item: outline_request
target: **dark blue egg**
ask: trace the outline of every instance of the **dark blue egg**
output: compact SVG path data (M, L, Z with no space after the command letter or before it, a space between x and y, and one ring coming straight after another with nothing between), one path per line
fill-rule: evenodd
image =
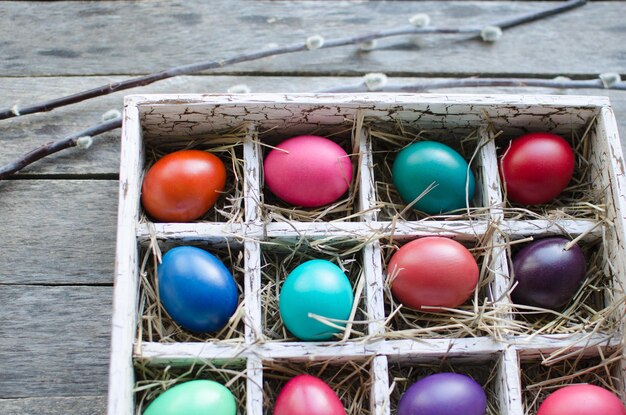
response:
M169 250L162 258L162 262L158 268L158 286L161 303L173 320L187 330L201 333L217 331L224 327L237 308L238 302L238 288L231 273L217 257L202 249L189 246L181 246Z

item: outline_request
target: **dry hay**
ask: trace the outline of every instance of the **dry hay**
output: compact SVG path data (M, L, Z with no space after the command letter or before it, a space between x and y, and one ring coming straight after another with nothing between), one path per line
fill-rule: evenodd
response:
M463 374L469 376L482 386L487 396L487 410L486 415L499 415L501 412L499 408L498 385L498 369L499 363L492 358L482 357L482 361L476 357L470 362L467 358L463 360L451 358L447 360L446 356L441 356L437 361L429 362L414 362L407 360L389 361L389 376L391 413L396 414L398 404L403 394L412 384L425 377L436 373L449 372Z
M555 311L536 307L521 305L514 305L512 311L514 319L509 324L510 333L533 336L537 335L552 334L572 335L582 333L597 333L610 334L618 331L622 323L624 302L626 298L624 294L624 288L619 283L613 267L608 261L606 252L607 248L602 241L588 242L578 241L579 245L587 258L587 269L583 282L571 301L561 309ZM509 269L512 274L512 255L522 244L515 248L509 247ZM511 285L509 292L515 289L512 275L509 281Z
M573 131L569 136L563 135L573 148L575 156L575 168L573 176L567 188L563 190L557 198L545 204L529 206L509 201L506 197L506 193L502 182L502 196L505 203L504 216L508 219L520 220L527 219L546 219L550 220L563 219L592 219L601 220L606 214L606 201L604 197L605 189L599 188L594 185L591 172L592 168L591 158L592 152L592 132L597 120L593 118L582 131ZM499 156L505 153L509 143L514 137L496 134L500 136L495 140ZM604 166L598 166L601 170Z
M243 249L240 245L227 243L223 246L213 246L201 245L198 241L192 245L201 248L218 257L231 272L237 285L239 294L239 303L235 312L226 325L218 333L193 333L184 329L171 319L159 300L157 285L157 269L161 256L161 251L165 252L177 245L158 242L153 239L148 247L142 249L141 261L139 303L138 314L140 318L137 334L137 341L170 343L181 342L228 341L236 344L244 342L244 277L245 273Z
M385 314L386 318L384 337L388 339L445 338L475 337L490 334L496 338L495 326L500 324L506 309L500 309L497 302L493 301L490 287L493 282L494 276L491 264L493 252L491 245L492 234L490 230L478 240L472 242L460 241L473 255L479 267L479 280L472 296L461 306L454 308L444 308L418 311L403 306L396 301L391 291L391 283L394 276L389 274L386 267L392 257L403 243L393 240L388 240L381 245L383 269L385 281L384 288Z
M214 222L241 223L245 220L244 209L244 167L243 144L249 137L249 128L246 124L235 128L196 137L169 138L165 140L146 139L144 174L155 162L167 154L184 149L200 149L216 155L223 161L227 172L226 185L221 195L214 206L203 216L195 222ZM152 219L143 211L141 222L147 222Z
M321 135L335 142L343 148L351 159L353 168L353 177L348 190L341 198L331 204L317 208L305 208L291 205L281 200L270 192L264 185L264 180L261 176L261 185L262 193L260 202L262 219L266 223L271 221L286 222L319 222L342 221L357 221L366 212L361 212L358 200L360 177L360 160L359 146L361 137L360 124L348 121L344 124L336 126L332 131L313 130L306 135ZM263 150L261 154L262 159L258 162L263 167L263 160L267 154L271 150L284 139L289 137L272 137L276 133L272 130L258 132L259 144Z
M379 209L378 220L395 220L414 221L427 219L432 220L442 220L485 219L488 211L481 208L480 193L480 183L475 164L478 160L478 153L483 144L479 130L449 131L445 134L438 130L424 130L401 123L393 124L387 124L371 123L366 120L367 131L371 139L371 149L373 161L374 183L376 195L376 208ZM402 200L393 182L392 167L398 153L405 147L413 143L428 140L438 141L449 146L459 153L468 163L473 171L476 181L476 190L474 200L470 202L470 207L438 215L428 215L407 206L406 202Z
M136 359L134 366L136 379L133 391L135 395L135 415L141 415L148 405L162 393L174 386L187 381L203 379L215 381L223 385L231 391L235 397L238 415L247 414L246 407L246 364L244 360L234 360L226 363L220 362L201 361L187 366L153 366Z
M336 342L345 339L355 339L365 335L366 325L365 316L367 315L363 290L364 280L361 249L363 244L353 239L339 238L332 238L321 240L302 239L292 241L275 239L261 243L261 295L263 334L266 341L296 341L297 339L291 335L283 324L279 313L278 300L282 285L290 272L303 262L313 259L325 259L339 266L346 274L353 288L354 300L352 313L353 317L337 335ZM322 322L326 321L332 325L338 321L330 321L320 318Z
M547 396L558 388L573 384L587 383L599 386L618 394L621 387L620 361L624 359L621 349L611 354L605 355L600 348L596 357L586 358L581 355L574 355L567 358L563 358L550 361L540 359L521 363L522 396L525 414L529 415L535 414L539 406Z
M372 387L371 364L371 358L366 359L345 361L338 360L306 361L269 360L263 362L263 376L264 414L271 415L277 397L280 391L289 380L301 374L308 374L322 379L337 395L343 404L347 414L371 415L370 404L370 396Z

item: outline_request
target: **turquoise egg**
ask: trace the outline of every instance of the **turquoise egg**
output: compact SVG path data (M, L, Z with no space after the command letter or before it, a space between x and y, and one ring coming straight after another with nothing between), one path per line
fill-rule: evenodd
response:
M203 415L207 414L216 415L236 415L236 403L233 394L224 386L217 382L209 380L193 380L187 382L181 383L167 390L157 397L147 408L142 415Z
M309 316L310 313L330 319L347 320L350 315L354 298L350 282L345 274L337 265L325 260L316 259L300 264L290 273L282 286L279 298L279 309L282 320L287 329L296 337L305 341L320 341L332 339L340 330L329 326ZM332 323L343 326L343 324L334 322Z
M432 189L413 205L414 209L430 214L437 214L467 207L467 200L472 201L475 190L475 182L473 174L462 156L447 145L432 141L424 141L411 144L400 151L397 156L392 168L393 181L403 201L408 204L424 193L429 186L434 185Z

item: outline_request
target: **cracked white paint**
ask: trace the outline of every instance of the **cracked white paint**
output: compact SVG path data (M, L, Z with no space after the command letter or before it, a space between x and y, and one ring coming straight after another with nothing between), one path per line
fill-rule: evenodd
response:
M625 344L623 334L573 334L569 336L531 336L511 337L504 319L497 339L488 337L451 339L387 340L378 337L366 342L356 340L343 343L308 343L262 342L260 240L272 237L294 241L305 235L309 238L370 238L362 256L365 279L365 301L370 323L367 327L371 335L384 331L384 278L379 239L392 235L399 240L429 235L441 235L473 243L489 231L491 221L498 221L503 232L512 239L568 232L571 236L584 235L584 240L597 241L604 238L607 258L615 268L604 270L615 277L617 288L626 286L626 262L624 217L626 209L624 164L613 113L604 97L508 95L377 94L309 95L253 94L243 96L207 95L139 95L127 97L123 134L117 264L108 415L130 415L132 411L132 366L138 265L133 249L150 241L151 230L143 223L136 229L140 180L143 163L141 149L144 140L183 140L247 123L252 126L244 143L245 175L244 181L245 223L154 224L153 231L166 244L200 240L208 245L233 244L244 249L245 259L246 334L243 343L212 342L202 343L141 343L135 345L134 356L158 364L187 365L199 359L238 359L247 364L247 408L240 413L263 415L263 361L269 359L309 360L373 358L370 369L373 382L370 399L373 414L390 415L388 362L435 362L443 356L461 361L486 362L496 365L500 412L512 415L523 415L518 357L530 359L567 347L586 355L597 353L598 349L613 350ZM261 193L261 149L254 137L258 131L261 140L272 140L264 131L271 129L278 138L313 130L330 132L351 126L358 110L367 120L388 123L401 122L450 134L479 128L486 145L482 147L475 164L481 194L478 199L492 207L483 220L466 220L398 222L378 221L374 213L363 215L358 221L306 223L263 222L259 204ZM611 226L599 226L595 220L511 220L503 217L495 145L486 128L488 123L508 134L545 130L566 134L580 130L595 117L599 120L592 131L591 174L595 186L605 194ZM358 143L361 154L359 208L365 210L376 205L369 137L365 134ZM490 290L494 298L509 302L504 294L509 286L508 267L504 249L495 249L491 256L491 267L496 276ZM496 247L504 240L496 234L490 241ZM624 379L622 367L617 376Z

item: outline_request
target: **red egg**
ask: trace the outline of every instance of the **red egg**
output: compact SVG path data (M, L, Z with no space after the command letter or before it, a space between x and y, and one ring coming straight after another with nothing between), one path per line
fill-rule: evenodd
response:
M433 307L456 307L464 303L472 294L477 284L479 275L478 265L469 250L459 243L448 238L440 237L425 237L410 242L401 247L393 256L388 265L388 275L392 278L391 287L392 294L404 305L414 309L419 309L424 306Z
M500 175L506 190L507 198L511 201L529 205L540 204L548 202L556 197L565 189L572 178L575 166L574 152L568 142L558 135L547 133L529 133L513 140L500 158Z
M586 384L578 384L564 387L559 389L551 394L543 401L538 410L537 415L626 415L626 408L619 398L613 393L603 388L597 386Z
M334 391L323 381L316 377L308 375L300 375L291 379L280 391L274 407L273 415L346 415L344 407L342 403Z

